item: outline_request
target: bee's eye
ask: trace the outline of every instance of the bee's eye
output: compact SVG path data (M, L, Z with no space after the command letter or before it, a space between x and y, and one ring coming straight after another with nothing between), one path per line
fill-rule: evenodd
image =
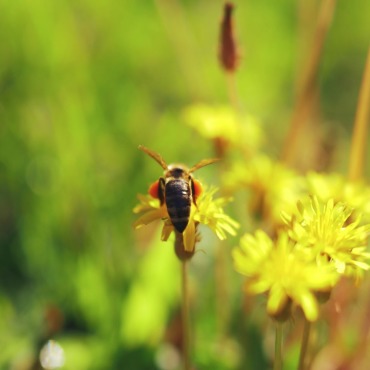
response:
M149 186L148 193L154 198L159 198L159 180L157 180Z
M193 195L195 199L196 200L202 192L203 190L203 188L201 184L198 180L193 179L193 187L194 193Z

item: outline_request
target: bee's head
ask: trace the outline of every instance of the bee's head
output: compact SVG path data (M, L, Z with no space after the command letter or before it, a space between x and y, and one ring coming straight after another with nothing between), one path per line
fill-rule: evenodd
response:
M182 178L184 178L188 173L188 169L186 166L179 164L172 164L170 165L169 165L167 170L165 173L165 177Z

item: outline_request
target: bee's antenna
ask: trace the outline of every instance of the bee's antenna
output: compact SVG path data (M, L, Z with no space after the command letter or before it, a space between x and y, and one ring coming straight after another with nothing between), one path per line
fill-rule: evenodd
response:
M151 157L165 170L169 169L168 168L168 166L162 157L157 153L147 148L142 145L139 145L138 148L139 149L143 151Z
M212 159L206 159L202 160L192 167L190 168L189 173L193 172L203 167L219 161L222 159L218 158L214 158Z

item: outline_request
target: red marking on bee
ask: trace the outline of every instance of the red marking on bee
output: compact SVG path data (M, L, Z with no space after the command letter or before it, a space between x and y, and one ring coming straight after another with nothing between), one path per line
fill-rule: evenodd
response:
M197 180L193 179L193 183L194 195L193 193L194 198L194 202L196 201L199 196L200 196L203 191L203 187L201 183Z
M157 180L149 186L148 193L154 198L159 199L159 180Z

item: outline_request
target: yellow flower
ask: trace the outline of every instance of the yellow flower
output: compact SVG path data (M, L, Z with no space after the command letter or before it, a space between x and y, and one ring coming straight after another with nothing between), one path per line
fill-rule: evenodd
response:
M188 224L183 233L183 241L185 252L193 252L197 238L197 226L199 223L209 226L216 234L220 240L226 239L226 234L235 235L239 224L223 212L223 206L231 200L231 198L225 198L221 197L217 199L212 198L217 191L216 187L209 190L205 188L202 193L197 199L197 205L192 206ZM163 224L161 240L167 241L171 233L175 231L164 203L161 207L159 200L153 198L149 195L138 195L140 202L134 209L134 213L143 213L134 223L134 228L139 228L152 222L158 219L163 220Z
M274 161L264 154L256 156L246 163L238 163L227 173L224 180L226 189L233 191L237 188L246 188L250 190L250 204L251 212L256 215L260 215L265 219L271 220L276 224L281 224L281 210L288 212L293 211L297 201L305 189L304 179L281 163Z
M144 195L142 194L138 194L138 198L140 203L134 207L133 212L136 213L143 213L134 223L134 228L139 228L143 226L148 224L157 219L165 219L169 218L165 205L160 206L158 199L153 198L148 194Z
M237 116L232 108L227 106L211 106L204 104L195 104L185 109L183 116L185 123L194 129L202 136L208 139L217 139L221 138L231 145L242 148L244 151L247 147L249 152L252 152L261 145L263 135L259 123L255 117L248 115L241 117Z
M206 225L215 232L215 233L220 240L226 239L227 233L233 236L237 235L236 234L236 230L239 226L238 222L237 222L231 218L224 212L223 207L233 199L222 197L213 200L214 195L218 190L217 188L213 188L206 191L205 190L197 200L197 206L195 210L194 216L194 220L202 224Z
M362 214L362 222L366 223L370 222L370 187L362 182L348 182L342 175L333 173L329 174L323 173L309 172L306 177L307 181L308 193L317 196L318 199L324 202L328 201L330 199L334 199L334 203L343 202L353 209L353 215Z
M370 224L360 225L361 217L359 214L354 217L352 208L343 203L334 203L333 199L324 202L313 196L306 203L299 202L297 207L298 211L293 215L282 214L284 219L289 228L288 232L289 236L301 246L309 259L314 259L320 264L330 264L334 265L338 273L353 276L360 277L363 271L370 268L368 261L370 257L370 253L366 252L370 230Z
M267 293L267 312L273 317L279 319L286 318L286 312L293 304L301 307L307 319L314 322L318 317L318 303L315 294L319 292L328 292L334 286L338 279L338 275L331 266L319 266L314 262L308 262L294 243L290 241L286 233L281 233L276 241L271 240L265 232L258 230L255 235L247 234L241 239L240 247L233 249L234 268L240 273L248 277L245 286L246 291L251 294Z

